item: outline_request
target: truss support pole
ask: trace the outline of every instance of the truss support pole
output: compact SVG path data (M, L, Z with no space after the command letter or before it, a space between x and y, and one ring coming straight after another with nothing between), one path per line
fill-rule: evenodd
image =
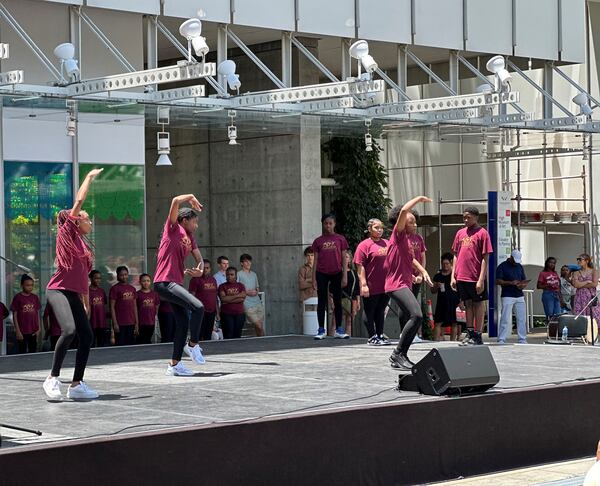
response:
M339 82L340 80L322 63L318 59L297 39L293 36L291 36L291 41L294 46L303 54L332 82Z
M350 40L346 38L341 38L341 77L343 81L352 76L352 59L349 53L349 48L351 44Z
M397 56L398 60L397 65L397 83L400 89L406 92L408 83L407 66L407 62L406 45L399 45L397 51Z
M553 93L553 63L547 61L544 63L543 74L543 88L551 97ZM543 118L548 119L553 118L553 105L551 101L548 97L544 97L543 108Z
M437 83L451 96L455 96L457 93L444 81L435 73L418 57L407 48L405 51L410 59L414 62L432 79Z
M292 49L291 32L283 32L281 40L281 51L282 73L282 81L286 86L291 87L293 82L292 81L293 72L292 63Z
M219 65L228 58L227 25L225 24L219 24L217 28L217 66ZM217 72L217 82L222 89L226 92L227 90L227 83Z
M451 90L458 94L459 92L459 63L457 55L459 53L456 51L450 51L449 58L449 86Z
M158 33L157 26L155 21L156 17L150 17L146 16L144 20L146 25L147 41L147 45L146 43L147 50L146 69L154 69L158 67Z
M71 6L69 9L69 37L70 41L75 48L75 53L74 58L78 60L78 66L80 70L80 78L83 72L83 64L81 44L81 19L77 11L82 7L78 6Z

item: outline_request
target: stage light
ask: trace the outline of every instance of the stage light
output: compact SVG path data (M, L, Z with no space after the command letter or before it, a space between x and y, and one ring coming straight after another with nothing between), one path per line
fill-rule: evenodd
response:
M157 144L159 157L156 166L171 166L172 164L169 157L170 151L170 136L169 132L157 132Z
M589 100L587 94L583 92L578 93L572 100L575 104L579 106L580 110L580 114L588 116L592 115L593 111L589 103Z
M236 69L236 65L234 61L230 60L225 60L218 65L217 70L218 74L225 77L230 90L235 90L239 92L239 88L241 87L241 83L239 79L239 75L235 73Z
M229 141L228 144L231 145L238 145L237 140L236 142L237 136L237 129L234 123L234 120L237 114L235 110L229 110L228 115L230 119L230 123L231 123L228 127L228 137Z
M193 48L197 56L204 58L204 57L210 50L206 42L205 37L201 36L202 28L202 24L200 20L196 18L191 18L182 23L179 29L180 34L188 40L188 61L192 62L191 48Z
M67 114L66 123L66 132L67 136L75 137L76 133L77 125L76 123L76 119L73 114L69 113Z
M497 92L509 91L510 89L509 80L511 79L511 75L505 67L505 61L504 56L498 55L491 58L486 64L486 69L491 72L495 74L495 87Z
M360 40L350 45L349 52L350 56L358 60L359 60L359 78L361 73L361 63L367 73L371 73L378 69L378 64L370 54L369 56L369 49L368 42L364 40Z
M364 122L366 128L366 132L364 137L365 139L365 151L368 152L372 152L373 150L372 146L373 144L372 136L370 133L371 120L367 118Z
M70 43L64 43L57 46L54 50L54 54L61 62L61 75L64 81L64 71L72 82L77 81L80 71L78 67L78 62L74 59L75 51L74 45Z

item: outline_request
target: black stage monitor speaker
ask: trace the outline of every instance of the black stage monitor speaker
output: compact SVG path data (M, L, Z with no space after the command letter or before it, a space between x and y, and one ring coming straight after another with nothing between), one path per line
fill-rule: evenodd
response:
M557 337L559 339L561 339L562 333L563 328L566 326L568 330L568 336L569 338L585 336L588 332L588 317L583 315L576 318L574 315L564 314L559 316L558 322Z
M468 347L453 347L433 349L411 369L420 392L426 395L460 395L481 393L494 386L499 382L499 373L488 346L470 346Z

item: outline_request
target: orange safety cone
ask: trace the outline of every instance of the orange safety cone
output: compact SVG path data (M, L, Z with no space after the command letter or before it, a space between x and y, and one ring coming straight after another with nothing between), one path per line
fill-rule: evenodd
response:
M433 317L432 304L432 303L431 299L427 299L426 302L427 315L427 319L429 323L431 329L434 329L435 325Z

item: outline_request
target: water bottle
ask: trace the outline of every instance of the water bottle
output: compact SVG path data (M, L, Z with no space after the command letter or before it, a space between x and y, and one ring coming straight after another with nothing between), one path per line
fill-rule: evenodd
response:
M564 326L562 331L562 335L561 339L563 342L567 342L568 340L568 330L567 326Z

